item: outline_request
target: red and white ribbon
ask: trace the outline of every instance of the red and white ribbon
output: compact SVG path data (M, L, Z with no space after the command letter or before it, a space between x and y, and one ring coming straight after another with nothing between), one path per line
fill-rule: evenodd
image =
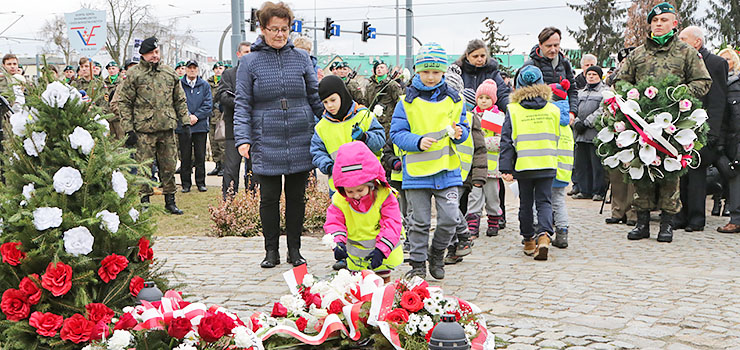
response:
M268 330L260 337L263 342L273 335L278 334L282 334L291 336L308 345L319 345L326 341L329 336L335 332L339 331L348 334L348 332L341 319L335 314L329 314L324 320L322 328L318 334L311 336L305 334L292 327L282 325L274 327Z

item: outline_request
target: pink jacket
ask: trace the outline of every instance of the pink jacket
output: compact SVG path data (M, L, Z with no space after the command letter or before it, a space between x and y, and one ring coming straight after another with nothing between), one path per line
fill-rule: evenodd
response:
M358 186L368 182L375 182L376 186L389 186L386 181L385 171L377 158L363 142L352 142L343 145L339 148L332 175L335 186L340 194L347 200L354 209L360 212L367 212L368 208L357 207L358 203L346 197L342 188ZM387 258L401 238L402 224L400 208L396 197L390 194L383 203L380 210L381 217L379 234L376 238L376 248L380 249ZM347 229L344 213L332 203L327 210L327 217L324 227L325 232L334 236L334 242L347 243L347 235L352 235ZM368 195L377 196L377 189Z

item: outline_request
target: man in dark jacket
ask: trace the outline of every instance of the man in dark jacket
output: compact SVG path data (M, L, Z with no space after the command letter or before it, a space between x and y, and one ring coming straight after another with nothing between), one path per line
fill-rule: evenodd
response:
M234 133L234 115L236 83L236 77L239 61L235 67L227 69L223 74L214 100L219 101L223 110L223 116L225 123L225 134L226 138L224 142L225 154L223 167L224 173L222 181L222 193L225 200L230 188L233 194L238 193L239 173L242 158L239 154L235 146ZM254 184L251 173L251 163L250 159L246 159L247 166L245 176L249 180L245 182L245 186L250 190L254 190ZM247 42L243 42L239 44L236 54L239 59L250 52L251 43Z
M712 79L712 83L709 91L702 99L703 108L707 111L708 118L707 122L710 128L707 138L707 145L700 151L701 163L697 169L689 169L687 174L680 179L682 210L675 216L674 229L684 229L688 232L697 231L703 231L706 217L705 213L706 197L706 177L707 167L716 161L723 148L720 141L722 137L722 128L728 88L727 81L729 67L727 61L720 57L709 52L704 46L704 36L702 30L694 25L684 29L678 36L681 40L698 50Z
M578 95L574 79L574 73L570 62L560 50L560 45L562 34L559 29L552 27L547 27L542 30L538 36L539 44L534 46L530 53L530 59L524 62L524 66L517 71L517 76L523 67L530 65L534 65L541 70L545 84L560 83L561 80L566 79L570 81L571 85L567 92L570 109L571 122L573 122L578 110Z
M190 115L191 133L182 132L182 126L178 125L177 133L179 138L182 164L180 174L183 194L189 192L192 184L192 169L191 158L195 159L195 180L197 188L201 192L207 191L205 184L205 162L206 144L209 127L209 121L212 111L212 100L211 89L207 82L198 76L199 71L197 61L191 59L186 65L186 74L181 80L181 84L186 96L188 109Z

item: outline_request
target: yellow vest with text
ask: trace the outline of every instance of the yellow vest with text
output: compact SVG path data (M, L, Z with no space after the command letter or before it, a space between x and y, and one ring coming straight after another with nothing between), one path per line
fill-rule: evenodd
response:
M420 152L407 152L404 164L406 172L413 177L421 177L430 176L443 171L453 171L461 168L460 158L457 154L455 146L448 134L447 127L458 123L464 107L463 99L456 103L448 96L444 100L436 102L426 101L420 98L416 98L410 103L405 101L405 95L402 98L411 133L439 140L427 150Z
M497 151L487 151L487 161L488 175L491 176L498 170L498 166L499 152ZM495 132L484 128L484 133L486 138L496 136Z
M572 131L569 125L564 126L560 126L560 135L558 143L558 165L556 175L556 179L567 183L571 182L574 160L574 139Z
M365 213L361 213L354 210L344 196L337 192L332 196L332 204L341 210L344 215L347 232L347 244L346 244L348 256L347 262L349 271L358 271L370 269L370 261L365 259L375 248L380 231L381 209L383 204L390 195L394 195L391 189L384 186L380 186L377 191L376 198L371 208ZM393 248L389 255L376 270L380 271L394 268L403 262L403 251L400 243L403 241L405 234L402 229L400 240ZM392 243L387 242L388 246Z
M515 169L518 172L533 170L551 169L556 170L558 163L558 142L560 131L559 121L560 117L560 111L558 107L550 103L540 109L526 109L516 102L508 105L512 130L512 139L517 155Z

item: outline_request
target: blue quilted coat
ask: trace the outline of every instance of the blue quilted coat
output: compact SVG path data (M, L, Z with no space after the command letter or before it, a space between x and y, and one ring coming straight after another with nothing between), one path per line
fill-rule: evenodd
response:
M307 52L300 49L296 49L290 40L282 49L276 49L269 46L260 38L252 47L251 53L240 58L237 75L234 121L234 133L236 145L251 144L251 155L254 174L270 176L292 174L313 169L310 145L316 121L324 110L318 95L318 82L315 70Z

